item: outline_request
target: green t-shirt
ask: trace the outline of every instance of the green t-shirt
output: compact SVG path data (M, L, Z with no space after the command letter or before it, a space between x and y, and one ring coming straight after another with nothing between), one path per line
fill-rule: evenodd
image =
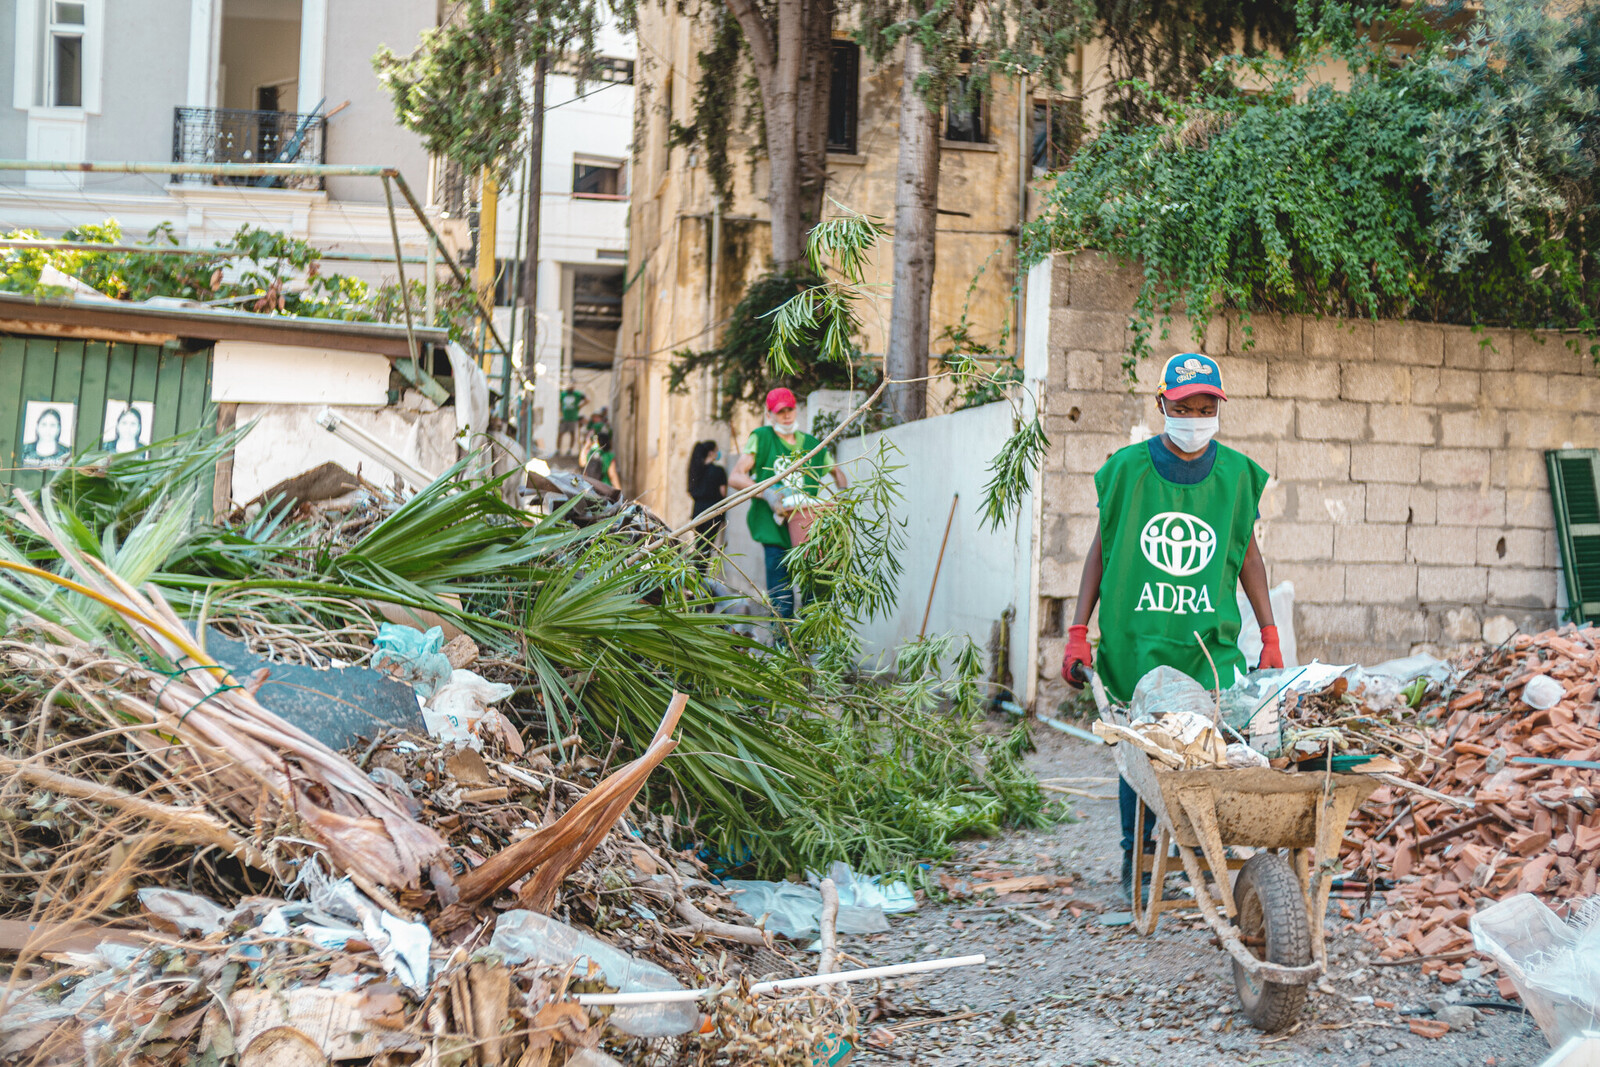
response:
M1240 618L1235 591L1268 475L1263 468L1237 451L1219 445L1211 472L1197 484L1183 485L1166 480L1157 471L1144 442L1118 450L1095 475L1104 570L1100 593L1100 676L1113 700L1126 701L1143 674L1160 665L1174 666L1209 689L1214 685L1212 667L1194 636L1198 632L1211 656L1224 689L1249 669L1237 645Z
M821 477L829 473L833 465L826 452L817 453L802 469L790 470L797 460L818 446L819 439L805 432L796 432L793 447L787 446L772 427L762 425L751 434L743 451L756 458L750 475L757 484L780 472L788 472L778 485L784 493L792 498L805 496L820 497ZM787 524L777 522L769 505L758 496L751 503L747 523L752 538L760 544L792 547Z
M582 392L574 389L561 391L559 399L560 407L560 419L564 422L574 422L579 420L581 403L587 398Z

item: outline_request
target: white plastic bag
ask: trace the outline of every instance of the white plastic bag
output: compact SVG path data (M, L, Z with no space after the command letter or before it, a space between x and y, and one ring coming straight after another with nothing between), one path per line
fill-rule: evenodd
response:
M1564 923L1549 907L1532 894L1518 894L1478 912L1470 921L1476 949L1491 955L1513 982L1523 1002L1553 1048L1585 1031L1600 1029L1600 897L1591 897L1575 910L1573 923Z

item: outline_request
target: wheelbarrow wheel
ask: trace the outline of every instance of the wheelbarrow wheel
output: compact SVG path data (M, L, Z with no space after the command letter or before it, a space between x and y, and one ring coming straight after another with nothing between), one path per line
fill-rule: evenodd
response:
M1241 868L1233 889L1239 927L1248 950L1259 959L1286 966L1305 966L1312 961L1311 935L1303 895L1297 877L1288 862L1276 853L1264 852L1251 857ZM1234 961L1235 984L1245 1013L1255 1027L1271 1033L1288 1028L1298 1019L1306 997L1306 986L1266 981L1252 974L1241 963Z

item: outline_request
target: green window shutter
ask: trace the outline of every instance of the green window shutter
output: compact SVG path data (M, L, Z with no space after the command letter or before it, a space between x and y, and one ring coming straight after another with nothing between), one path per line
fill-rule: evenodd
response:
M1581 623L1600 620L1600 450L1554 450L1545 452L1556 523L1556 530L1571 620Z

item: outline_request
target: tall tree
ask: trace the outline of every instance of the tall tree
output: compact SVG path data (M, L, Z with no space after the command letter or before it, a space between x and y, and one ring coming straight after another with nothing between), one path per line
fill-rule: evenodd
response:
M883 62L903 41L903 67L894 226L893 296L885 374L900 383L889 386L888 405L900 421L920 419L925 414L926 382L930 348L930 310L934 276L940 134L944 108L984 97L993 72L1059 86L1077 47L1093 31L1093 0L863 0L858 38L872 59Z

